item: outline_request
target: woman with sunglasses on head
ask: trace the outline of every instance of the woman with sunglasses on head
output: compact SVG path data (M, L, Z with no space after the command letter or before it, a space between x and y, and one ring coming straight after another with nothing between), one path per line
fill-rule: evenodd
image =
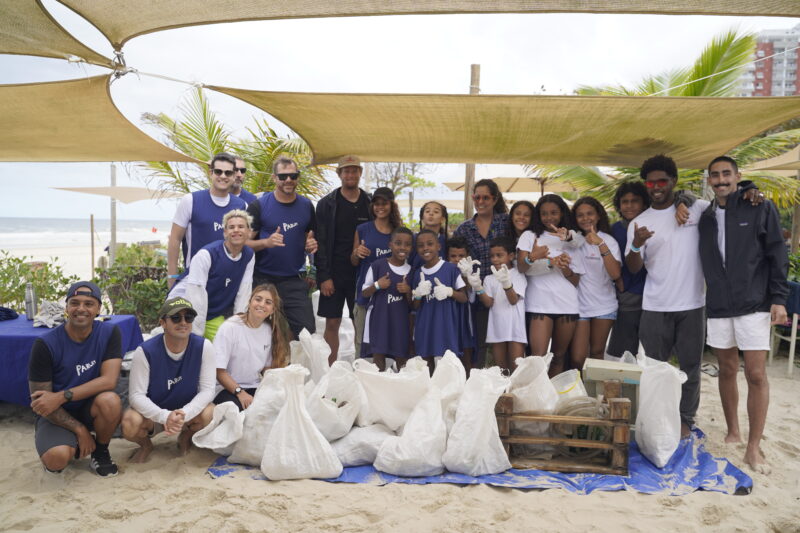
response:
M284 367L288 364L289 350L287 335L288 327L283 316L280 297L275 286L271 284L265 284L254 287L246 311L233 316L221 325L214 340L217 382L215 404L233 401L241 411L250 405L265 370Z
M364 332L367 308L370 299L364 296L361 289L370 267L375 260L391 255L390 243L392 231L403 225L398 206L394 200L394 192L387 187L379 187L373 192L369 207L369 213L371 220L357 226L353 241L353 248L350 258L351 264L358 268L356 286L359 289L356 294L356 303L354 311L355 347L357 358L370 352L362 350L362 339Z
M465 240L473 256L463 259L458 265L463 276L470 280L470 285L477 291L482 285L482 281L490 272L489 244L492 239L506 234L509 222L506 205L501 192L495 182L489 179L481 179L474 184L472 194L475 215L458 226L454 233L454 237L460 237ZM476 367L481 368L485 365L486 351L486 337L489 315L489 309L477 299L472 307L474 315L477 348Z

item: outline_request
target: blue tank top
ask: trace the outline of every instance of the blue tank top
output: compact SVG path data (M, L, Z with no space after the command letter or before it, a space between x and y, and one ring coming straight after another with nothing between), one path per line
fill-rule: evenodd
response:
M52 390L56 392L63 391L80 385L97 378L100 374L100 370L110 338L116 326L106 322L93 321L92 331L88 338L82 342L76 342L69 337L63 324L44 334L41 338L50 351L53 363ZM67 411L74 412L80 409L88 399L66 402L63 406Z
M410 263L413 269L418 269L423 266L424 262L420 256L416 253L416 238L418 234L415 233L412 240L412 251L410 255ZM438 238L440 246L439 257L447 261L446 252L446 238L443 234L439 234Z
M313 206L308 198L298 195L292 203L282 203L275 198L273 193L269 192L259 197L261 218L258 239L268 238L280 226L284 239L284 247L264 248L256 254L256 268L258 272L267 275L284 277L297 276L305 263L305 248L306 232L309 228Z
M243 199L228 194L228 204L223 207L218 206L213 202L209 189L192 192L192 211L189 229L190 233L191 249L185 236L182 243L184 259L184 265L187 269L195 253L206 245L223 238L223 229L222 220L224 215L229 211L236 209L246 210L247 205Z
M357 290L357 298L356 300L359 305L366 306L369 300L362 295L362 287L368 271L373 262L379 259L388 257L392 254L389 246L391 234L384 234L378 230L373 221L370 221L357 226L356 231L359 241L364 240L366 247L370 249L370 255L362 259L359 264L356 288Z
M150 366L150 375L147 395L150 400L162 409L173 410L181 408L190 402L197 394L199 387L199 381L205 338L190 333L188 345L181 359L177 361L173 360L167 353L162 333L142 343L141 347Z
M409 325L411 309L405 296L397 291L397 284L402 281L403 276L397 274L392 270L386 257L373 261L371 267L373 279L377 280L389 273L390 284L389 288L375 292L369 301L370 311L369 333L370 343L362 343L362 358L374 353L392 356L403 357L409 356L410 329ZM413 269L406 276L406 282L411 285Z
M225 250L224 241L219 240L203 247L209 254L211 258L211 264L206 285L206 290L208 301L208 308L206 319L209 320L219 316L230 316L246 268L254 253L250 247L246 246L242 249L241 256L238 261L231 260ZM188 276L189 269L182 276Z
M441 301L436 300L432 291L429 295L423 298L416 314L414 340L417 355L424 357L435 356L442 356L447 349L460 356L462 352L462 343L460 338L458 304L452 297ZM430 281L433 287L437 286L434 279L439 279L441 283L455 289L456 283L461 274L458 268L453 264L445 261L436 273L429 275L425 274L425 279ZM421 269L414 271L412 288L416 288L420 281Z

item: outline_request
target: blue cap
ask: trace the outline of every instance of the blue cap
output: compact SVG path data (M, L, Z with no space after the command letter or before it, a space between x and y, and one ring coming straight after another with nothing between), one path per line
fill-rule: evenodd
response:
M72 297L78 295L90 296L98 300L102 305L101 292L97 285L89 281L78 281L70 286L66 296L66 302Z

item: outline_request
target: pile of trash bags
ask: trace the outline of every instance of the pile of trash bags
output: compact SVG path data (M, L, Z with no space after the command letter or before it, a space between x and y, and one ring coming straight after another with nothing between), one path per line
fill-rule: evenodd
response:
M302 331L298 341L291 342L291 365L266 371L250 406L241 413L231 401L215 406L213 421L193 436L194 444L228 457L229 462L258 466L269 480L339 477L344 467L372 464L377 470L399 476L432 476L448 471L476 476L500 473L511 467L499 436L495 408L499 396L507 391L514 395L514 411L531 411L545 414L554 413L561 391L546 377L551 357L522 358L511 377L504 376L498 367L472 370L469 379L458 357L449 351L439 358L432 376L425 361L418 357L410 359L399 372L381 371L365 358L351 362L339 360L329 367L327 362L330 351L322 336ZM547 435L547 424L529 423L515 429L521 434Z

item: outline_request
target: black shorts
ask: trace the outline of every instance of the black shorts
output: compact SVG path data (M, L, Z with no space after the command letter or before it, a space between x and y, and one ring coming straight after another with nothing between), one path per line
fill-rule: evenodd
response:
M332 278L335 290L331 296L327 297L320 293L317 315L321 317L330 318L342 318L344 305L347 304L350 318L352 319L355 304L356 290L356 278L348 276L337 276L335 273Z
M565 314L543 313L532 313L528 312L525 316L529 315L531 320L535 319L540 320L546 318L550 318L554 322L562 319L567 322L573 322L578 320L579 316L578 314Z
M238 407L239 411L243 410L241 403L236 395L224 389L214 398L213 403L216 405L226 402L232 402ZM247 388L243 390L252 396L254 396L257 388Z
M73 448L78 449L78 442L77 435L71 431L55 424L43 417L35 416L35 446L40 457L50 449L59 446L65 445ZM86 426L92 432L94 428L91 413L92 400L87 400L76 412L68 411L70 415Z

